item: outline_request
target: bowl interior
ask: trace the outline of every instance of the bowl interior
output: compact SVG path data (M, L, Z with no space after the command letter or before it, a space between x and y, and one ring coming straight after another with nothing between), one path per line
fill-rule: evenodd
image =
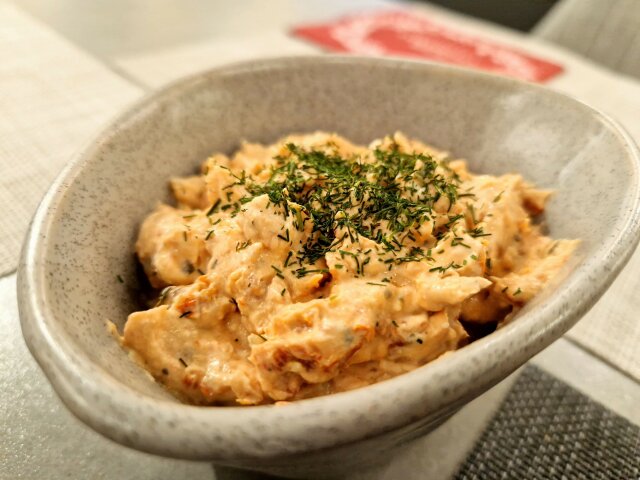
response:
M362 143L398 130L469 160L472 171L495 174L518 172L536 185L556 191L545 218L551 235L558 238L579 238L583 243L565 271L565 279L609 250L627 227L636 205L637 173L625 139L604 118L578 102L534 86L460 70L423 64L334 58L330 59L283 60L227 67L185 80L146 100L121 118L79 160L81 167L73 167L58 185L59 191L51 200L36 263L41 277L43 300L52 313L43 320L53 338L75 347L81 360L143 395L172 403L177 402L131 361L104 327L107 319L122 328L128 314L137 308L137 285L133 246L140 222L159 201L169 201L167 181L171 176L191 174L211 152L232 152L242 139L269 143L287 133L330 130ZM556 289L548 289L525 308L524 315L551 300Z

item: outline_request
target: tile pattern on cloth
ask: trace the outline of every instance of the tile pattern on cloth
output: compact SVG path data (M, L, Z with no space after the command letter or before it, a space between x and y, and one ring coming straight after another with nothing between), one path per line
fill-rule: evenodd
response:
M640 428L536 367L527 366L456 475L455 480L501 479L508 480L532 479L549 480L615 480L640 478Z
M30 219L40 199L53 179L73 154L80 148L115 114L143 92L122 79L107 68L13 6L0 2L0 112L0 212L0 276L16 268L19 250Z

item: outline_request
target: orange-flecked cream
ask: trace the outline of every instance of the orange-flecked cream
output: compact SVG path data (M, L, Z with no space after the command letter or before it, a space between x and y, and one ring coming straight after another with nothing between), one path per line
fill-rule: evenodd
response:
M307 135L292 135L269 146L246 143L231 157L217 153L205 161L200 175L170 180L177 206L160 205L142 224L135 249L152 286L160 291L156 307L129 315L121 341L146 370L181 399L199 405L253 405L294 400L354 389L407 372L470 342L472 330L500 326L554 277L577 245L577 240L555 240L543 235L531 217L541 213L550 192L536 189L517 174L497 176L469 174L466 163L399 133L371 143L368 147L356 145L337 135L320 132Z

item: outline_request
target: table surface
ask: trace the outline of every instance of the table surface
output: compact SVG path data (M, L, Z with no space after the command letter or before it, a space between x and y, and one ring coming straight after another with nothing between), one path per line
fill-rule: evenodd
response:
M330 18L341 14L391 4L374 0L341 1L337 0L275 0L268 2L253 0L230 2L198 0L87 2L83 0L60 0L48 3L38 0L15 0L19 10L28 14L95 58L140 91L154 88L173 78L151 69L158 58L179 58L187 52L195 58L218 52L223 62L229 39L238 39L249 50L259 48L259 43L246 40L283 31L293 24ZM210 464L166 459L130 450L105 439L73 417L60 402L26 348L20 331L15 293L15 273L0 279L0 394L0 479L34 478L207 479L239 479L262 478L258 475L214 467ZM516 378L516 373L469 404L435 432L409 446L385 468L374 472L364 472L356 478L389 478L448 478L455 472ZM561 339L532 359L533 363L635 424L640 426L640 384L569 340Z
M279 29L283 30L294 24L331 18L343 14L394 4L390 1L378 0L306 0L302 2L294 0L243 0L232 2L224 0L166 0L159 2L145 0L137 2L130 0L117 0L88 2L81 0L58 0L46 3L41 0L15 0L15 4L90 53L106 61L114 60L122 56L149 52L205 40L218 40Z

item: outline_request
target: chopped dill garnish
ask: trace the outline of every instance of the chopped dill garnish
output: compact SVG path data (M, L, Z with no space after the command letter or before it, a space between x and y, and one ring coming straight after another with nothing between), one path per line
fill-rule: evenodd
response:
M386 287L386 286L388 286L383 283L370 282L366 282L366 284L370 285Z
M461 237L454 237L454 238L451 242L451 246L457 246L459 245L470 249L471 247L467 244L462 241L464 239Z
M279 278L283 279L285 278L282 272L282 270L273 265L271 265L271 268L276 272L276 276L280 277Z
M515 291L513 295L515 296L521 294L522 292L521 288L519 286L516 291Z
M180 356L179 360L180 362L185 368L189 366L188 365Z
M184 312L179 316L179 318L183 318L191 314L192 312L188 310Z
M326 273L330 272L326 269L309 269L303 266L303 267L296 269L294 272L298 278L301 278L311 273Z
M242 250L248 247L251 243L250 239L246 241L241 243L239 242L237 242L235 250L238 251Z
M402 152L396 142L385 148L376 148L373 152L373 161L365 161L357 156L344 158L335 151L308 149L289 143L283 153L275 158L276 162L267 179L259 182L244 173L234 176L236 182L228 186L241 185L247 193L236 202L222 205L217 201L206 215L231 209L232 216L241 211L239 207L259 196L267 195L269 207L275 209L299 231L308 231L307 238L292 255L300 267L295 272L298 277L318 271L314 265L328 253L338 251L343 259L347 254L354 259L356 276L363 276L367 265L372 259L371 250L352 252L344 243L357 244L359 238L371 239L378 244L376 253L391 259L389 270L396 264L428 260L432 257L415 245L419 227L426 223L435 222L435 206L437 202L450 210L459 197L458 190L460 179L445 163L426 154ZM438 227L438 239L444 237L464 215L452 214L446 224ZM291 243L290 231L286 229L276 237ZM287 258L285 266L291 265L293 259Z
M449 265L445 266L439 266L429 269L429 272L436 272L445 273L447 270L452 269L458 269L462 268L463 265L457 264L453 261L451 261Z
M478 237L489 236L492 234L484 232L483 227L481 226L473 229L468 232L471 237L477 238Z
M221 203L221 199L217 199L207 212L206 215L209 216L216 212L217 212L218 209Z
M117 277L118 282L123 284L124 282L124 281L121 275L119 273L117 276L116 274L116 279Z
M503 190L493 199L493 203L499 202L501 198L505 191Z
M289 229L285 229L286 235L283 235L279 234L276 236L284 241L289 242L290 242L290 238Z
M464 215L460 214L458 214L454 216L449 216L449 223L448 221L445 225L446 227L450 227L456 223L456 222L464 217Z
M283 264L285 268L289 266L289 262L292 256L293 256L293 252L291 251L289 251L285 260Z

